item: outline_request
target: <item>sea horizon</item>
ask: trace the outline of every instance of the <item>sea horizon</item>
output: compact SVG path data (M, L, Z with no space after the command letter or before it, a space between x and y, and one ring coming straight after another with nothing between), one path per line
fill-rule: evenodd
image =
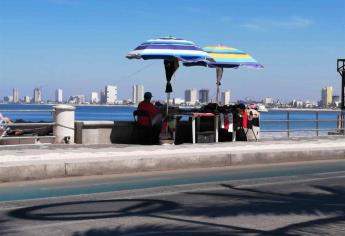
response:
M76 107L88 107L86 106L94 107L98 107L96 106L103 107L136 107L139 105L137 104L81 104L59 103L39 103L41 104L33 103L27 103L29 104L21 103L0 103L0 106L49 106L64 105L68 105ZM326 108L318 107L312 108L290 107L267 107L266 109L270 111L276 111L274 110L281 111L323 111L336 112L343 111L339 108ZM201 104L199 105L169 105L171 106L178 107L182 107L199 108L207 104Z

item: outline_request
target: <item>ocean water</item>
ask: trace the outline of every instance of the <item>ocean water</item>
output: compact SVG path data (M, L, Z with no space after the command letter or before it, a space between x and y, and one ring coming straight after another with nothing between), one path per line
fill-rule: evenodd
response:
M129 121L133 120L132 114L136 107L128 106L93 106L76 106L76 120L104 120L125 121ZM38 122L42 121L47 122L52 122L53 119L52 112L48 112L43 112L1 112L5 115L9 117L13 120L22 119L27 121ZM3 110L52 110L54 105L20 105L4 104L0 104L0 111Z
M132 121L133 119L132 113L136 108L132 106L84 106L76 106L76 120L100 120L123 121ZM282 137L287 136L287 132L283 132L283 130L287 130L287 118L287 112L283 111L270 111L260 113L261 117L260 129L265 132L261 132L262 137ZM316 115L316 111L300 111L296 112L290 112L290 136L316 136L316 131L307 131L307 129L317 129ZM9 117L13 120L22 119L26 121L38 122L42 121L47 122L52 122L52 112L43 111L41 112L1 112L5 115ZM318 123L319 129L326 129L319 132L319 135L327 135L330 130L337 128L337 116L341 113L338 111L318 111L319 125ZM0 110L53 110L52 105L22 105L0 104ZM276 132L280 130L281 132Z

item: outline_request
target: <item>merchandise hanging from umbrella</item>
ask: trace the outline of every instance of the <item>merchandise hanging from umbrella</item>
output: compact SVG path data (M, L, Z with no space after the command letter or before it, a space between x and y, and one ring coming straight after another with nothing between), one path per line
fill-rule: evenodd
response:
M201 47L196 46L194 42L182 39L171 37L162 37L164 38L152 39L147 41L143 43L136 48L132 51L128 53L127 58L130 59L142 59L146 60L155 59L163 59L165 68L167 82L165 91L167 94L167 115L170 97L170 93L172 92L171 79L173 75L179 66L179 61L186 63L194 63L198 64L200 63L206 65L206 61L209 55L200 48Z
M210 58L207 62L207 66L212 68L216 68L217 82L216 80L217 90L216 100L218 104L219 98L219 88L221 84L220 82L222 78L223 74L223 68L234 68L236 69L240 67L245 67L258 69L264 67L255 60L255 59L248 54L238 49L230 47L224 46L208 46L203 48L204 51L207 52ZM184 65L189 66L199 65L198 63L188 62Z

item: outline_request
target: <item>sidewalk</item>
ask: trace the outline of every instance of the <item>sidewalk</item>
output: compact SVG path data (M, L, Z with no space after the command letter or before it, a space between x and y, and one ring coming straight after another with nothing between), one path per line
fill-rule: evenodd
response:
M189 144L173 146L157 146L123 145L118 144L110 145L42 145L20 146L0 146L0 182L54 178L59 177L110 174L179 169L189 168L212 167L288 162L336 159L345 159L345 137L333 137L320 138L303 138L286 140L251 142L222 143L214 144Z

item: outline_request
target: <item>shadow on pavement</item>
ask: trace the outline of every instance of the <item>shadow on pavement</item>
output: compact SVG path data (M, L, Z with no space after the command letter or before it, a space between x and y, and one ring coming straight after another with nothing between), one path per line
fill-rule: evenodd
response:
M244 188L223 184L224 189L220 191L196 191L182 193L183 199L183 204L171 201L152 199L124 199L59 203L34 206L8 212L9 216L23 219L49 221L66 221L110 218L134 216L147 217L162 223L156 224L136 224L120 227L91 229L84 232L76 232L73 236L91 236L96 235L100 236L117 235L163 235L167 236L174 235L184 236L189 235L268 235L300 235L299 230L305 232L311 231L320 232L318 228L331 224L344 226L345 218L345 191L343 185L328 187L315 185L310 187L317 191L309 192L299 192L279 193L252 188ZM253 228L243 227L221 223L217 224L217 218L224 217L234 217L241 216L255 216L266 215L271 216L308 215L325 216L321 218L293 224L272 230L257 230Z
M8 221L9 220L1 219L0 217L0 235L4 235L3 234L4 231L8 230L8 226L7 228L6 224Z
M177 203L168 201L145 199L118 199L114 200L81 201L40 205L31 207L23 208L9 212L8 215L12 217L24 219L47 221L51 221L55 220L62 221L85 220L130 216L146 215L158 212L164 212L175 208L179 206Z
M178 227L174 227L166 225L161 225L157 226L153 225L141 225L131 228L121 227L117 227L113 229L94 229L84 232L78 232L73 234L73 236L105 236L124 235L129 236L133 235L140 236L146 235L145 236L161 235L168 236L188 236L192 235L205 236L228 236L230 231L218 230L203 229L199 227L190 227L184 226ZM236 235L236 233L232 231L231 235Z

